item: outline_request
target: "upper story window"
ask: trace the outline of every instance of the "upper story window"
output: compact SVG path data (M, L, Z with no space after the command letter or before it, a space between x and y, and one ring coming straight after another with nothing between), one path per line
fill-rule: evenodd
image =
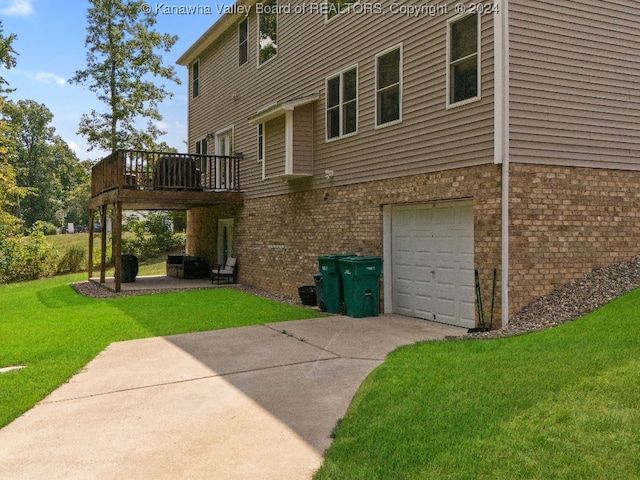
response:
M260 65L277 55L278 51L277 30L277 20L278 0L266 0L265 2L256 4L256 8L258 15L258 64Z
M246 18L240 22L238 28L238 50L239 66L241 66L247 62L248 58L248 18Z
M401 121L402 109L402 45L392 48L376 56L376 126L383 126Z
M334 76L328 78L326 82L326 117L327 139L339 138L357 132L357 82L358 74L357 67L352 67Z
M195 98L199 95L199 71L200 69L199 64L199 60L196 60L192 65L191 71L192 81L192 97Z
M480 97L480 23L478 14L471 14L448 22L447 55L448 66L447 71L447 100L449 105L475 100Z
M357 2L359 0L327 0L327 19L331 19L340 13L351 5Z

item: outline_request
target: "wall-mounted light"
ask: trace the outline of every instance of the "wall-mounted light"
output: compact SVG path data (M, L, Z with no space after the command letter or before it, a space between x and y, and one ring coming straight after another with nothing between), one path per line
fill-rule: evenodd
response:
M326 180L327 179L330 179L334 177L334 173L335 174L333 170L328 170L328 169L324 172Z
M208 133L206 136L207 140L211 140L215 138L215 134L213 133Z

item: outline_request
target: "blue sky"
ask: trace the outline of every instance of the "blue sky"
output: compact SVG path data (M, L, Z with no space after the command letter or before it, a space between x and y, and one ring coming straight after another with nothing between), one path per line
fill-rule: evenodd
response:
M85 139L76 133L81 115L94 109L104 112L104 107L87 88L66 82L76 71L86 68L86 53L85 49L87 1L77 0L0 0L0 19L2 23L4 37L14 33L18 37L13 46L18 55L16 67L8 71L3 70L1 74L16 91L8 97L13 100L30 99L47 106L54 116L53 125L57 132L71 147L81 160L101 158L106 153L96 150L89 152ZM161 3L152 0L147 3L155 11L160 11L155 28L158 32L178 35L179 39L170 53L162 53L165 65L174 65L177 59L218 19L220 6L232 4L232 0L220 0L216 3L205 0L178 0ZM162 130L169 132L159 139L181 151L186 151L187 129L187 67L175 65L182 82L182 86L168 83L167 88L175 94L173 98L165 101L159 109L163 117ZM162 6L192 7L193 14L162 14L163 11L189 11L188 8L161 9Z

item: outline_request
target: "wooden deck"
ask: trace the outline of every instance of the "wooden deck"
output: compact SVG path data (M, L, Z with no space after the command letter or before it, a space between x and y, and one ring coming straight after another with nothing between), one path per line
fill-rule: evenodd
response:
M201 206L243 203L240 188L240 156L199 155L128 150L118 150L102 160L92 168L92 196L90 206L92 210L105 206L120 203L125 210L186 210L197 206Z
M113 256L115 260L114 285L115 293L122 290L122 223L124 210L188 210L195 207L205 206L242 204L243 199L240 188L240 167L241 155L226 156L142 151L134 150L118 150L100 161L92 169L91 181L90 226L94 225L97 212L102 226L101 240L100 283L105 285L107 239L106 234L107 215L110 210L113 221ZM93 247L94 241L93 228L90 227L88 269L89 279L93 274Z

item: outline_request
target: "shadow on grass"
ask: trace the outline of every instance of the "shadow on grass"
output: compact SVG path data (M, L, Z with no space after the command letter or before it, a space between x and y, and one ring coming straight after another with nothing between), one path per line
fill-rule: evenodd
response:
M80 295L67 285L60 285L52 287L39 289L36 293L36 297L43 306L49 308L56 308L79 307L93 305L97 300Z

